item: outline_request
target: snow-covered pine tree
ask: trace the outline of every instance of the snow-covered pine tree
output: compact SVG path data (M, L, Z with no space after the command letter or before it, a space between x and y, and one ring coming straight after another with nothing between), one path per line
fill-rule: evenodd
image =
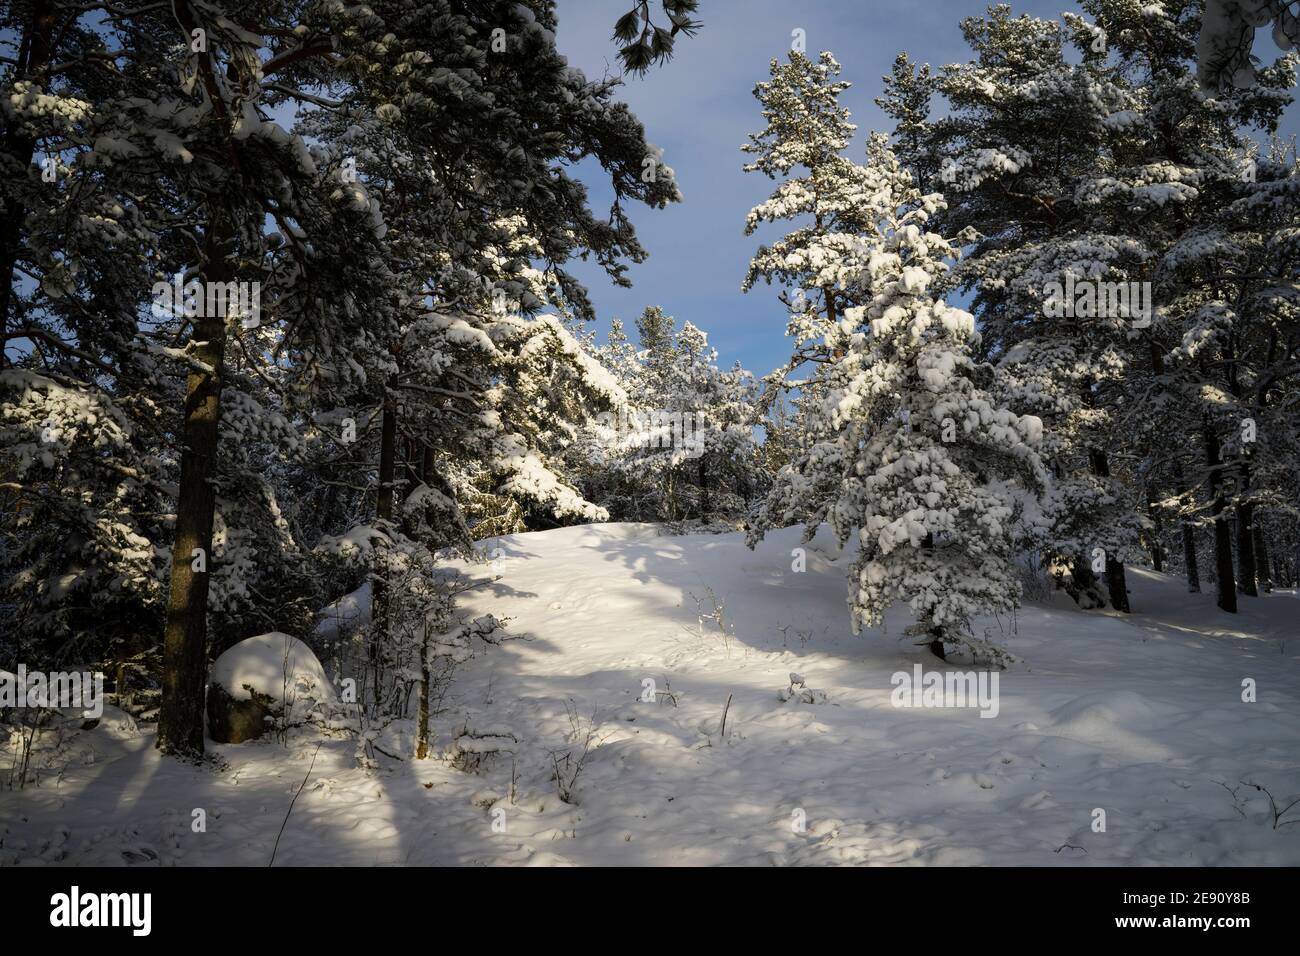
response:
M865 296L864 305L851 307L839 325L832 383L820 409L838 436L840 486L829 514L841 543L856 535L859 548L850 581L849 604L855 626L877 624L895 601L907 602L918 619L913 628L940 658L947 643L968 646L978 656L1001 662L1006 654L970 632L975 615L1015 607L1021 587L1014 566L1014 521L1025 496L1040 493L1046 478L1035 448L1041 437L1041 422L997 406L987 391L993 371L973 358L979 339L972 315L935 298L930 290L958 250L927 227L943 200L936 194L923 197L881 136L869 143L869 165L888 185L892 201L873 235L863 238L871 247L866 268L852 280Z
M752 235L765 223L786 221L802 223L777 241L758 247L741 288L747 292L760 280L783 287L778 296L791 314L787 334L794 340L795 354L782 371L787 374L807 362L828 361L824 338L853 300L844 280L855 264L854 237L873 225L862 216L871 210L871 195L874 185L862 167L843 155L857 129L838 99L851 84L838 79L841 67L830 52L823 52L816 61L799 52L790 52L787 64L773 59L770 64L771 79L757 84L753 90L767 125L740 148L754 158L743 168L781 182L769 198L749 211L745 234Z
M585 289L565 268L574 256L593 256L612 280L625 285L626 264L645 256L621 207L631 200L659 207L680 197L671 171L630 112L613 98L618 81L590 82L554 50L554 10L542 4L503 4L463 14L464 20L435 24L447 53L430 61L426 19L419 11L396 15L377 52L398 79L390 101L400 112L351 103L321 106L302 121L303 132L330 143L330 163L375 197L386 227L385 267L395 284L396 322L387 344L390 365L363 396L338 396L339 403L373 403L363 417L371 424L356 451L375 468L374 515L360 514L360 522L394 543L397 575L405 574L404 535L415 535L425 546L468 545L470 538L607 516L566 482L560 458L585 418L624 400L617 386L577 343L574 321L593 317ZM589 210L585 188L566 168L575 156L590 156L608 176L618 201L608 223ZM376 566L374 639L385 639L389 588L382 547L370 551ZM504 50L486 47L494 29L504 30Z
M1273 571L1271 555L1293 537L1296 494L1294 462L1300 453L1300 433L1287 407L1294 402L1300 377L1300 304L1291 280L1300 264L1294 233L1300 213L1296 160L1276 148L1271 156L1251 159L1250 174L1235 186L1240 198L1222 204L1213 219L1193 223L1161 259L1161 279L1178 292L1165 307L1168 317L1183 334L1166 357L1184 433L1203 430L1212 495L1208 503L1219 537L1218 560L1232 556L1224 510L1231 504L1235 513L1237 568L1230 578L1247 597L1269 590ZM1216 574L1219 579L1232 570L1230 565Z
M779 473L772 493L762 502L754 527L778 527L800 520L815 524L825 519L835 486L822 483L835 469L821 458L838 453L835 439L817 410L827 384L824 367L835 360L834 333L845 310L859 300L846 279L862 271L860 236L873 231L889 192L877 174L843 155L857 129L838 99L851 84L838 79L841 67L830 52L822 52L816 60L792 51L786 64L772 59L769 78L754 88L766 126L741 148L755 158L743 167L781 182L767 200L749 211L746 232L753 235L765 223L790 222L796 227L774 243L761 245L752 259L742 289L748 292L759 279L782 287L778 297L789 313L786 335L794 341L790 360L765 378L764 408L789 394L798 424L794 434L799 446L791 467Z
M594 356L612 371L627 398L626 403L605 415L574 450L573 462L582 484L617 520L734 522L744 517L749 501L764 485L754 430L757 387L751 374L737 364L727 371L717 367L717 352L709 346L707 335L688 321L678 330L674 319L657 306L648 306L636 322L641 350L633 348L616 321L605 346L594 347Z
M1009 6L1001 5L962 22L962 31L976 58L945 68L938 86L951 105L951 115L934 125L928 151L946 157L939 174L950 206L940 221L946 235L975 230L981 236L953 280L974 291L973 308L983 331L984 355L998 361L1000 399L1019 411L1039 415L1047 431L1042 451L1054 477L1035 543L1052 578L1086 607L1104 602L1093 575L1097 554L1103 554L1107 588L1115 608L1128 607L1123 562L1135 555L1142 520L1133 501L1125 501L1123 478L1111 474L1115 432L1103 390L1113 391L1123 368L1125 320L1112 316L1081 316L1046 305L1048 283L1082 279L1131 279L1144 260L1140 243L1095 234L1079 221L1072 193L1083 178L1093 175L1106 134L1103 119L1127 105L1120 91L1097 73L1095 56L1088 46L1082 64L1068 62L1059 24L1027 16L1012 17Z
M982 234L956 276L972 290L988 356L999 361L1008 403L1043 418L1046 428L1044 453L1055 476L1040 539L1054 576L1083 600L1091 589L1091 556L1102 551L1112 605L1127 607L1122 561L1139 556L1138 539L1152 534L1144 515L1152 484L1168 490L1149 496L1165 502L1186 495L1205 467L1184 457L1200 434L1180 430L1183 457L1152 471L1147 437L1172 426L1159 416L1172 407L1161 360L1178 334L1163 321L1159 305L1177 291L1156 287L1148 316L1094 304L1064 310L1049 291L1077 281L1083 286L1153 282L1160 255L1198 215L1209 217L1241 177L1242 127L1271 128L1290 69L1281 63L1261 72L1259 87L1219 102L1205 99L1186 81L1196 22L1194 3L1135 6L1106 0L1084 2L1094 21L1067 13L1065 26L993 7L987 17L965 20L962 30L977 56L971 62L946 68L940 85L952 108L949 116L933 125L931 148L951 157L942 173L950 205L941 222L947 235L971 226ZM1188 117L1188 122L1168 123L1169 115Z
M555 53L552 4L429 2L352 6L291 2L264 4L253 22L237 4L114 5L22 4L11 13L23 61L5 69L6 176L4 240L5 340L22 354L38 338L82 379L122 404L106 349L138 351L141 428L127 434L162 460L147 474L130 454L134 514L176 517L175 543L168 554L166 529L139 528L173 562L160 745L171 752L200 753L209 599L251 593L259 607L273 608L275 598L257 597L251 547L289 575L301 552L282 537L276 502L251 472L300 490L309 481L261 456L276 443L291 461L298 454L284 424L303 433L308 460L341 472L355 448L339 440L348 417L363 429L389 394L402 371L391 349L421 319L442 332L428 345L442 376L421 383L456 393L429 402L460 423L453 444L469 448L465 461L529 466L536 456L500 424L517 411L493 398L504 366L478 361L468 383L445 384L455 350L437 356L439 342L466 349L482 332L462 315L494 299L480 281L509 280L475 264L498 254L517 272L534 252L559 265L576 253L592 254L614 279L644 255L618 203L608 220L589 212L583 186L564 169L576 155L591 154L607 169L619 197L659 205L677 196L670 169L643 179L647 159L660 161L637 122L612 96L617 81L590 83ZM378 197L347 161L346 134L372 124L390 129L396 161L422 165L441 188L406 197L432 200L437 219L393 219L406 234L390 233ZM176 273L210 287L230 281L261 284L261 323L249 326L233 311L191 316L176 308L148 320L153 282L171 282ZM18 257L44 254L38 295L48 299L79 282L100 296L93 314L111 317L107 336L69 326L55 312L15 337L17 316L31 316ZM562 323L539 322L534 333L499 326L508 366L531 370L571 362L561 378L583 379L579 351ZM76 238L102 244L102 261L81 280L68 279L81 266L66 237L50 231L48 256L23 229L48 212L74 224ZM347 117L347 125L292 136L274 120L295 110ZM54 151L56 174L76 179L47 190L31 160L42 150ZM589 308L581 286L556 270L562 298L578 314ZM478 290L462 304L440 265L451 268ZM173 508L159 497L180 464L179 499ZM81 218L67 217L50 196L77 196ZM356 509L342 496L326 514L356 517ZM283 404L284 416L262 414L272 393ZM530 248L506 255L513 232ZM421 243L431 251L423 262L408 253ZM233 453L227 438L255 436ZM473 447L485 429L497 445ZM505 50L492 46L497 29L506 33ZM323 530L310 514L301 530ZM248 521L259 540L233 527Z
M751 227L762 219L811 217L812 222L756 257L748 280L760 275L813 290L817 304L808 305L806 295L790 296L795 356L780 375L811 361L814 372L801 385L798 411L803 440L752 521L751 546L768 530L803 519L808 537L827 519L842 542L856 535L860 549L850 580L849 605L854 626L877 624L894 601L907 600L918 618L914 629L941 658L948 642L999 661L1006 655L969 632L973 615L1015 606L1021 586L1013 568L1014 518L1025 497L1040 494L1046 477L1034 447L1042 435L1039 420L1000 408L986 392L993 372L972 358L979 341L971 314L949 306L929 292L958 250L927 225L944 206L941 195L924 195L880 135L871 138L865 167L841 157L853 129L837 99L843 88L833 56L823 52L817 66L795 53L788 68L772 63L773 80L756 88L769 127L747 147L761 158L749 167L782 176L802 164L812 175L785 181L770 200L750 214Z
M935 135L930 116L932 100L937 90L938 80L928 63L917 66L905 51L897 55L889 75L882 77L883 94L874 101L885 114L895 121L893 136L895 152L913 174L919 189L924 193L941 190L941 184L937 181L942 159L934 152Z
M231 540L215 515L220 491L220 401L226 342L258 318L230 305L232 283L262 287L243 301L265 299L266 313L309 340L329 316L346 315L349 298L372 289L365 270L368 211L339 210L318 181L306 150L255 111L248 81L250 36L210 9L115 8L102 24L94 18L106 12L89 5L22 4L16 28L42 54L6 72L7 146L48 152L48 189L6 197L6 206L20 212L14 257L27 257L39 284L27 285L16 258L5 257L6 345L29 341L27 362L44 363L34 345L76 358L80 369L60 358L65 384L85 401L131 411L130 424L98 437L124 449L123 434L145 452L125 471L122 502L162 492L181 499L132 506L136 518L114 525L120 533L146 532L151 557L175 560L165 661L164 747L194 753L201 749L206 620L209 599L250 594L237 557L217 570L212 531ZM135 630L161 608L137 569L102 591L124 610L135 600L145 605L120 623ZM274 504L255 481L240 489L257 502L255 527L274 528ZM93 537L73 533L66 540L77 567L88 567ZM80 468L54 476L65 494L82 495ZM346 257L321 227L353 231ZM87 502L86 518L101 523L118 507ZM275 243L264 234L268 217L285 227ZM61 601L77 607L80 587L63 587ZM224 576L233 586L209 593L211 579ZM20 193L35 180L15 167ZM214 57L239 61L213 73ZM59 219L67 226L47 231L41 221ZM258 75L272 83L280 62ZM164 295L174 283L187 287L184 295ZM115 632L117 621L99 622L101 632ZM138 563L140 546L121 548ZM237 411L224 426L239 426Z
M170 463L158 452L167 445L167 403L158 359L135 340L141 301L154 279L149 258L155 239L148 217L131 197L141 196L148 211L150 179L122 168L105 169L94 152L102 128L119 109L150 92L150 78L126 61L107 79L104 64L113 39L76 21L70 4L23 4L0 9L0 30L5 56L0 67L0 290L3 354L0 358L0 511L3 521L0 567L4 587L3 654L16 653L44 666L103 665L111 682L139 666L152 647L150 627L160 625L166 553L154 546L168 537Z
M672 362L657 406L680 424L686 458L681 459L681 448L674 457L676 499L669 503L670 516L691 516L702 522L717 520L733 521L745 514L750 499L761 485L753 427L756 386L751 375L737 364L727 371L717 367L717 352L709 345L707 334L688 321L675 335L672 344Z
M353 150L360 181L371 183L391 232L389 270L401 279L402 312L388 349L395 365L384 382L378 452L376 523L394 544L399 578L409 562L402 532L391 525L400 507L407 530L432 534L426 541L463 543L470 534L510 532L549 521L593 520L605 513L580 497L557 472L555 462L583 417L623 399L610 379L578 346L563 316L591 317L585 289L563 269L574 254L593 255L615 282L623 282L624 264L644 257L630 224L618 210L606 224L587 208L585 190L564 168L573 155L590 155L606 171L619 201L638 200L657 207L679 198L672 174L633 117L613 99L616 81L592 83L566 65L554 48L554 14L549 5L502 4L466 17L478 39L467 45L457 24L449 24L448 42L463 51L436 59L435 76L400 82L402 124L382 115L369 136L359 136L346 110L329 118L346 144L334 152L338 162ZM417 11L409 29L385 37L383 51L398 76L429 49ZM450 90L455 99L429 95L445 82L445 65L460 58L473 70L470 88ZM381 554L375 597L377 640L388 639L387 559ZM484 48L496 27L506 30L505 50ZM656 163L655 176L643 177L647 157ZM550 305L561 317L538 314ZM470 527L487 517L495 524ZM484 115L495 125L480 129Z

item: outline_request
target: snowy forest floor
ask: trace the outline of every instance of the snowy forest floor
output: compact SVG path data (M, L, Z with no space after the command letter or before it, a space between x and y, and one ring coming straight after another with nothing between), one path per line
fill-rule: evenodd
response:
M197 768L158 757L153 737L110 708L97 727L61 744L65 765L21 791L0 792L0 863L266 865L291 801L315 761L279 843L275 864L811 864L1300 865L1300 825L1275 828L1268 797L1242 781L1265 786L1279 802L1300 794L1300 602L1294 590L1242 601L1241 615L1219 613L1210 594L1188 595L1180 579L1131 568L1132 614L1077 610L1067 603L1028 603L1015 619L978 623L1023 661L1001 674L999 713L990 720L974 709L897 708L891 704L892 673L942 665L902 636L909 615L895 608L882 631L850 635L845 604L845 558L821 535L808 548L806 573L790 570L798 530L775 533L751 553L739 534L666 536L651 526L610 523L501 538L501 580L462 597L466 613L509 615L516 640L488 649L462 668L437 719L437 750L462 723L508 726L519 739L515 757L493 755L473 774L440 759L388 761L379 772L357 769L355 740L296 731L285 741L212 746L218 764ZM578 760L593 711L594 731L572 805L557 796L555 761ZM827 696L824 704L777 699L793 671ZM725 607L726 636L708 619L701 630L695 597L711 612L710 590ZM1244 678L1257 681L1258 702L1241 701ZM662 692L654 703L641 701L646 677ZM1106 832L1092 832L1094 808L1106 810ZM205 810L207 832L192 832L193 810ZM396 754L412 752L407 737L383 743ZM717 731L730 694L725 739Z

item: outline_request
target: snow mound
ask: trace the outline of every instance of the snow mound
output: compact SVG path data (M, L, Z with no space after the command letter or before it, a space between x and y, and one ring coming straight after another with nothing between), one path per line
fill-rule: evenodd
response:
M1117 727L1149 726L1160 716L1154 705L1137 693L1130 691L1101 691L1080 696L1052 711L1053 725L1056 729L1068 729L1094 735L1103 734Z
M308 646L300 640L281 632L270 632L241 641L222 654L211 667L210 681L222 687L236 700L249 700L252 691L279 701L294 696L310 696L318 700L333 701L336 696L322 665Z
M325 606L320 613L320 619L313 631L313 636L323 641L331 641L349 636L359 628L370 623L371 611L371 585L368 581L360 587Z

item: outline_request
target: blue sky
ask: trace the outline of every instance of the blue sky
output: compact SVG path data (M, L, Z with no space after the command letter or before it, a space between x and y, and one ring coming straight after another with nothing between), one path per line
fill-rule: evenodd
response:
M960 19L986 11L983 0L758 0L702 0L700 17L705 26L696 37L679 40L673 61L639 79L630 77L619 93L645 125L648 139L663 149L684 193L684 202L660 211L634 207L630 213L649 258L629 269L632 289L615 288L598 270L580 262L573 271L589 285L602 334L613 316L631 322L646 304L659 304L680 323L687 319L707 331L724 367L738 359L755 374L763 375L787 359L784 312L770 287L760 286L743 295L740 290L750 256L762 237L743 235L746 212L765 197L774 184L759 173L744 174L740 147L760 124L758 104L752 95L753 84L767 77L770 58L786 56L794 28L805 29L809 53L830 49L844 68L841 78L854 84L841 101L852 111L859 135L850 153L859 159L866 133L893 128L872 101L899 50L907 50L914 60L938 65L969 59L958 26ZM632 4L623 0L559 0L558 46L572 64L594 78L620 72L611 36L614 20ZM1077 7L1066 0L1026 0L1013 3L1014 12L1053 17ZM593 209L608 209L610 191L591 180ZM1282 132L1289 137L1297 131L1300 109L1290 107ZM1270 58L1275 52L1265 30L1257 40L1257 55Z

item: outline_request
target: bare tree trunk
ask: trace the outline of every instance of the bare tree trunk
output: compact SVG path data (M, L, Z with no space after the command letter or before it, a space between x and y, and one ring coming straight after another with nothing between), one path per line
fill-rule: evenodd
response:
M1151 549L1153 569L1157 572L1162 572L1164 555L1163 536L1164 531L1162 517L1159 510L1155 508L1153 496L1148 490L1148 514L1155 527L1151 536Z
M377 523L383 525L390 523L393 515L398 410L392 382L384 400L381 423L381 436L376 513ZM368 656L370 666L374 701L378 705L381 699L382 661L380 651L381 643L386 640L389 632L389 597L386 577L388 569L386 561L378 570L372 583L372 623Z
M1206 422L1203 427L1214 521L1216 592L1218 607L1226 612L1237 613L1237 605L1233 566L1231 533L1225 514L1226 503L1223 498L1220 453L1220 443L1210 424Z
M191 369L187 379L183 416L179 490L163 648L163 679L157 746L166 753L199 757L204 752L204 710L207 647L206 626L215 503L215 479L227 315L196 317L191 335L191 355L202 368ZM204 249L203 284L225 283L233 280L231 261L234 226L229 211L214 201Z
M381 440L376 511L376 517L382 521L391 521L393 515L396 462L397 410L395 398L391 394L384 399L381 424Z
M416 759L427 759L429 751L429 726L430 716L429 697L431 690L431 675L429 663L429 650L430 642L427 622L424 627L421 651L418 712L417 717L417 740ZM434 451L431 446L424 446L422 453L417 444L413 449L414 453L419 455L419 463L416 467L415 478L422 484L428 484L435 467Z
M1258 578L1259 587L1265 593L1271 593L1273 585L1266 539L1259 514L1254 514L1253 519L1253 541L1255 556L1255 562Z
M416 758L422 760L427 758L429 751L429 726L430 716L429 697L431 686L431 677L429 665L429 649L430 645L429 626L427 621L424 625L420 651L421 656L417 724L417 739Z
M1253 537L1253 503L1249 500L1250 488L1250 474L1248 466L1242 464L1242 485L1236 510L1237 518L1236 528L1238 567L1238 590L1250 597L1258 596Z
M1189 593L1200 593L1201 587L1194 528L1188 518L1184 517L1180 520L1185 570ZM1174 466L1176 485L1180 498L1188 493L1181 463L1176 460Z
M1200 593L1201 589L1194 530L1190 522L1183 520L1182 525L1182 536L1185 568L1189 593Z

